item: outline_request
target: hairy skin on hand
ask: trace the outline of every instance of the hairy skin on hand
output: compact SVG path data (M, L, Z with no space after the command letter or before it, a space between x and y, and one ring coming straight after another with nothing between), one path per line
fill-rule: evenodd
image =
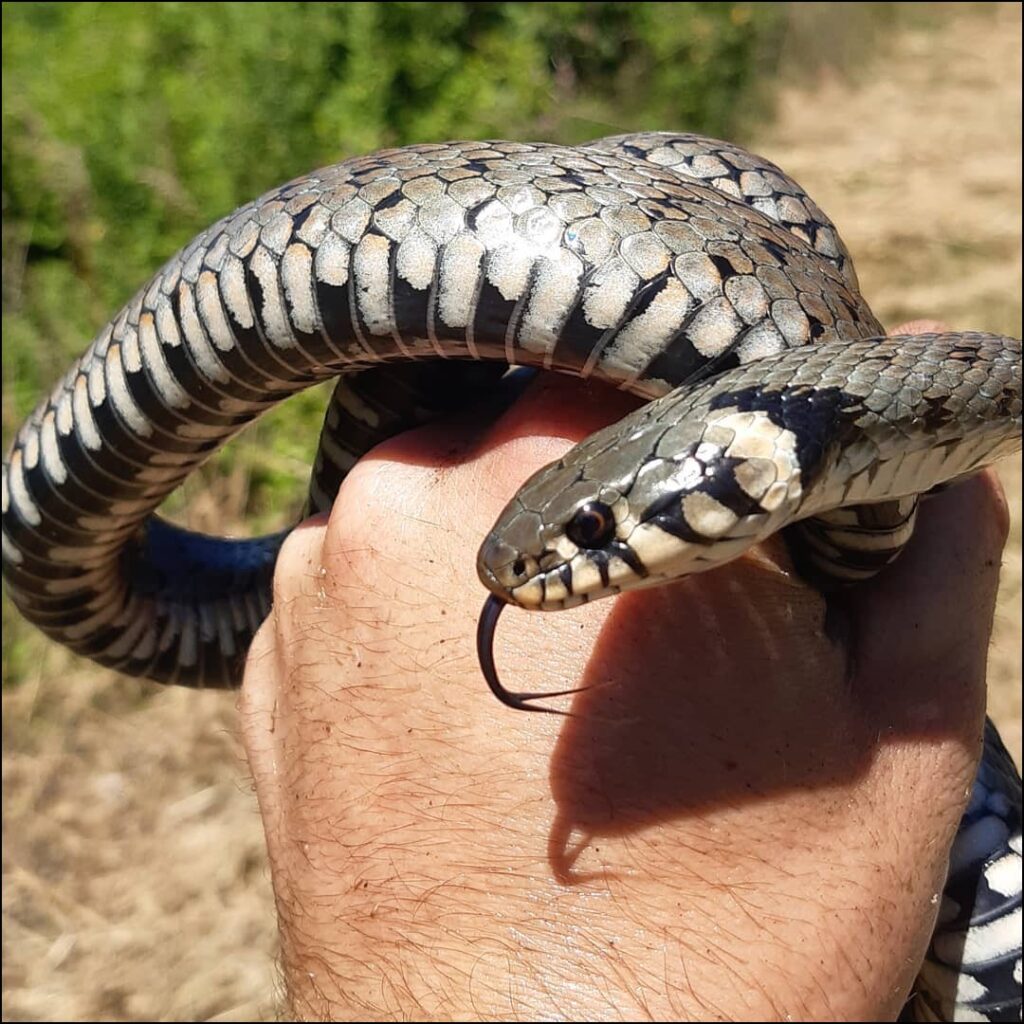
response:
M463 423L427 428L381 446L346 479L328 522L313 519L293 534L279 557L272 614L253 645L241 701L245 737L267 835L281 928L283 970L292 1015L316 1019L893 1019L900 1010L927 943L945 872L945 857L975 769L983 715L986 654L1007 517L997 483L984 475L926 502L912 546L881 578L830 604L788 572L780 545L703 576L553 616L507 611L497 634L498 671L519 690L591 687L568 702L573 718L515 713L495 702L480 676L472 639L484 593L473 569L477 545L516 486L570 443L627 411L629 400L606 389L546 379L490 428Z

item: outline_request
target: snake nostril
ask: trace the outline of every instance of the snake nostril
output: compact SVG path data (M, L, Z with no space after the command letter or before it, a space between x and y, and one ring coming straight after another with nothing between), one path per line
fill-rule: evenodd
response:
M523 558L519 557L512 564L512 573L517 577L524 575L526 568L525 562Z

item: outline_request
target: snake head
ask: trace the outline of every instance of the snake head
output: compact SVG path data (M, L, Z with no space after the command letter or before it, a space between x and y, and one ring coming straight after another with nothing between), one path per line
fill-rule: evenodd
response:
M627 540L629 529L629 504L608 487L582 488L577 484L562 488L563 471L556 463L528 484L506 509L482 545L478 557L478 572L486 587L504 600L528 608L549 610L573 607L605 592L612 593L649 575L646 565L636 557ZM545 482L551 485L551 499L540 503L540 509L526 504L537 500Z
M524 486L504 510L478 552L478 573L484 585L503 601L532 609L557 610L639 587L656 585L728 562L783 525L800 506L802 480L795 436L766 414L690 394L670 394L583 441L560 460L541 469Z

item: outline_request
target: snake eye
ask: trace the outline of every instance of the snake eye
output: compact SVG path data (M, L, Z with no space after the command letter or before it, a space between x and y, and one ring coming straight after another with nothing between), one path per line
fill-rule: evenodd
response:
M566 536L580 548L591 549L604 547L615 535L616 526L613 513L610 507L600 501L589 501L580 507L566 527Z

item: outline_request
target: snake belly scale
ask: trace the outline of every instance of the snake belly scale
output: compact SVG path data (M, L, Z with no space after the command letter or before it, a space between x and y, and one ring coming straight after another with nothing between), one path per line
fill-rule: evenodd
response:
M508 366L528 366L605 380L652 402L621 424L596 435L522 490L481 549L480 575L493 592L484 648L503 602L558 608L719 564L773 531L789 526L801 571L817 582L857 582L895 558L912 532L918 495L1021 447L1020 342L976 333L879 341L884 332L859 292L852 262L835 228L797 184L771 163L730 144L691 135L644 133L567 147L494 141L410 146L326 167L274 190L216 223L171 259L104 329L17 433L3 466L3 574L14 604L49 636L106 666L166 682L208 687L237 684L250 640L268 611L274 560L285 534L233 542L189 533L153 515L162 500L210 454L271 405L316 382L338 377L318 449L306 507L324 510L358 456L390 435L480 396L499 395ZM921 978L920 1013L961 1019L1020 1020L1020 779L993 729L987 730L982 770L953 854L948 899Z

